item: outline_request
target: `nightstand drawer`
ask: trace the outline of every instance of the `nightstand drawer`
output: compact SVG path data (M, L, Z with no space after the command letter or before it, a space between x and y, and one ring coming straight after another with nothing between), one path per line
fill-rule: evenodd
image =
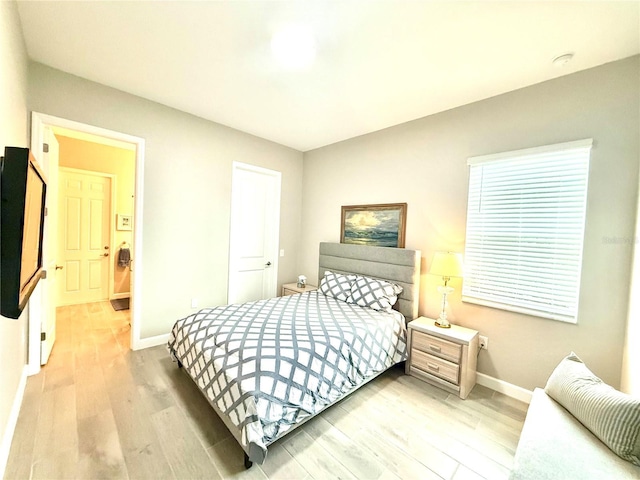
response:
M476 383L476 371L478 347L478 331L455 325L447 329L441 328L435 325L435 320L425 317L420 317L408 323L408 341L409 357L405 366L406 373L459 396L465 400Z
M418 331L413 331L412 345L411 346L415 351L416 349L445 359L455 363L459 363L461 358L462 346Z
M459 383L459 365L456 364L435 356L424 353L418 350L412 349L411 353L412 361L411 359L412 366L432 375L435 375L456 385Z

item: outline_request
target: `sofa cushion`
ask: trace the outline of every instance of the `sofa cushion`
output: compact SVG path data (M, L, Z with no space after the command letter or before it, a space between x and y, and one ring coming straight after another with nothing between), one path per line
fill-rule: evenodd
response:
M544 391L565 408L618 456L640 466L640 400L618 391L605 383L591 372L581 360L573 352L560 362L549 378Z
M509 480L628 480L640 478L640 468L621 458L612 451L563 407L549 396L540 388L535 388L518 445Z

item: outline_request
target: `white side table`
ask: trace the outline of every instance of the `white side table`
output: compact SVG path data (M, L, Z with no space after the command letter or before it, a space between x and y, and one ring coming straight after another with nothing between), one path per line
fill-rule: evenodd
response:
M408 343L409 357L406 363L406 373L456 394L461 398L465 399L476 383L476 374L477 356L479 345L479 333L475 330L453 325L446 329L435 326L435 320L424 317L420 317L408 323Z

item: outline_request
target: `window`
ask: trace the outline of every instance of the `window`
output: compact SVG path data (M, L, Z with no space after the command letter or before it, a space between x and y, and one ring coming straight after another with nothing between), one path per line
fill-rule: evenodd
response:
M465 255L465 275L462 295L464 301L564 321L576 323L581 270L589 163L592 140L585 140L473 158L469 158L470 174Z

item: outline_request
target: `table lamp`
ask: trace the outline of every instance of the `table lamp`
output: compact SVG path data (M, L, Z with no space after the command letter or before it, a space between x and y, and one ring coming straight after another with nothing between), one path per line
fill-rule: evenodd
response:
M463 266L461 254L450 252L436 252L433 257L429 272L431 274L443 277L444 285L438 287L438 291L442 296L441 312L439 318L435 321L435 325L442 328L449 328L452 326L447 319L446 307L447 305L447 296L453 292L454 288L447 285L449 281L452 277L463 277Z

